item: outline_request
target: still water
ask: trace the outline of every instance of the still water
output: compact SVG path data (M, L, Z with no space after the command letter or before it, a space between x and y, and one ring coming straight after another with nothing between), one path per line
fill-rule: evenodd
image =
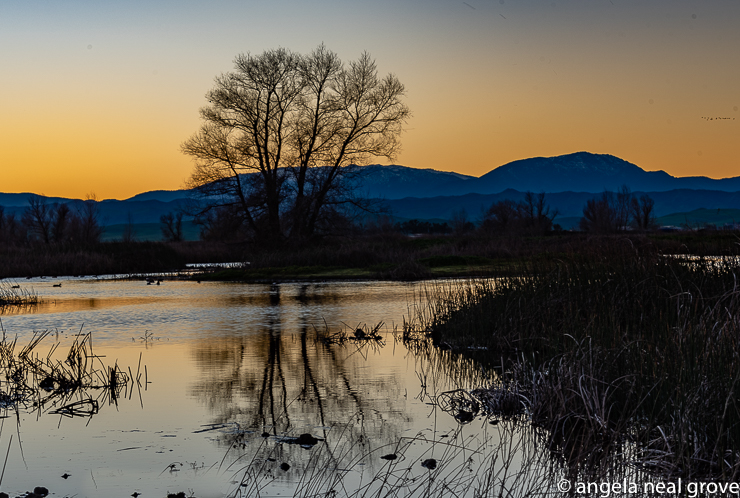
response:
M59 342L54 354L64 361L64 353L79 332L90 332L96 363L119 367L141 381L131 382L116 403L102 402L98 413L90 417L66 417L52 413L51 407L17 409L6 406L0 429L0 453L9 453L0 489L12 495L44 485L57 497L127 496L160 497L181 491L200 498L241 495L288 496L329 477L317 475L331 467L341 473L347 495L386 470L399 469L399 462L379 458L404 451L402 461L408 476L431 472L418 464L426 458L439 458L454 447L478 447L490 440L490 426L482 419L463 425L430 402L429 394L461 387L430 360L407 350L392 332L408 314L420 284L373 282L247 284L164 281L160 286L138 281L103 281L84 279L36 279L13 282L37 292L43 302L33 309L6 311L0 316L5 336L18 339L16 351L32 339L34 332L49 330L54 332L33 350L41 359ZM334 343L317 339L316 330L336 332L381 324L382 341ZM301 447L291 439L307 432L321 440L312 448ZM464 469L464 475L475 475L474 469Z

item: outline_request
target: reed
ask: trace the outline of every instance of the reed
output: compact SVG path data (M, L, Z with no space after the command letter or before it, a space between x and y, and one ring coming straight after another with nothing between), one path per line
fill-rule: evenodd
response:
M364 440L348 439L345 434L355 432L348 428L335 427L341 434L334 443L322 444L312 448L308 463L301 469L297 478L278 487L282 476L294 469L280 467L280 451L273 451L265 458L254 458L236 474L238 484L230 497L234 498L283 495L298 498L321 497L349 497L353 498L382 497L426 498L503 496L518 497L541 496L558 496L556 482L564 473L547 465L535 440L538 436L535 432L513 421L500 424L479 435L466 435L462 428L432 439L425 433L400 438L397 442L375 447ZM358 446L365 449L359 453L355 450Z
M0 282L0 308L7 306L26 306L38 304L38 295L31 289L23 288L19 285L17 285L7 282Z
M117 404L118 399L132 392L138 381L119 368L117 364L112 367L104 365L98 356L93 353L90 334L77 334L66 355L60 357L57 353L59 342L53 344L45 356L37 352L39 345L54 334L51 330L35 332L27 344L17 351L17 338L9 341L3 329L0 344L0 406L7 416L8 412L31 412L56 414L66 417L91 417L99 412L102 403Z
M740 393L740 317L740 289L735 258L670 258L630 243L593 252L534 259L522 268L521 275L428 287L418 300L404 329L406 339L428 335L436 344L479 357L499 369L499 380L488 386L489 398L518 399L530 422L544 432L543 440L554 458L576 472L587 476L623 474L629 466L665 478L717 479L732 480L740 477L740 410L735 401Z

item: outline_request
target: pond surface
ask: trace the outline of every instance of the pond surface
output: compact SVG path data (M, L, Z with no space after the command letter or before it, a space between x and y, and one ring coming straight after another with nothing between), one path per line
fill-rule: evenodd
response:
M56 496L128 496L157 497L182 491L200 498L241 495L288 496L307 486L306 480L331 466L342 470L347 494L398 463L379 458L406 446L404 466L413 468L412 475L431 472L414 461L440 456L454 446L448 441L488 441L491 428L483 419L464 425L431 404L425 393L453 389L459 386L444 375L439 366L407 350L392 332L408 314L419 284L371 282L247 284L164 281L159 286L140 281L104 281L80 279L35 279L13 282L38 293L42 301L36 308L4 312L0 317L7 340L17 337L16 353L32 339L35 331L53 331L33 351L42 360L59 341L53 356L64 362L66 351L79 332L90 334L95 363L118 367L140 381L129 383L116 403L101 399L99 412L92 416L67 417L53 413L53 406L18 408L6 405L0 428L0 453L9 453L0 489L13 495L42 485ZM317 330L334 332L379 325L383 341L347 341L343 343L317 339ZM291 439L307 432L322 440L311 448L301 447Z

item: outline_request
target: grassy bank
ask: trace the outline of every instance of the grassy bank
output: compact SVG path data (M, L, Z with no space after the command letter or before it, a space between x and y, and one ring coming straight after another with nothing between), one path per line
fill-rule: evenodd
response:
M155 242L104 242L84 247L35 245L27 246L0 246L0 278L12 278L42 276L59 276L125 274L174 271L182 268L188 263L227 262L242 259L244 253L241 249L218 243L190 242L169 243Z
M201 279L232 280L299 279L362 279L417 280L442 277L495 276L518 274L523 263L575 253L588 253L596 246L603 245L651 247L654 251L669 254L719 255L736 253L739 247L740 236L733 232L680 233L668 234L629 234L614 236L594 237L579 233L552 233L545 236L483 236L479 234L408 237L399 233L332 237L297 245L288 245L278 248L266 248L247 243L231 244L201 241L169 242L104 242L87 246L41 244L18 246L0 245L0 277L126 274L176 271L188 263L247 262L242 268L196 277Z
M493 408L528 414L531 422L547 434L546 443L553 455L576 473L621 473L627 466L670 478L737 480L740 475L740 407L737 402L740 391L740 291L735 260L697 259L691 261L663 256L646 239L643 244L595 244L587 251L543 257L526 262L520 275L429 289L406 333L421 332L431 335L435 343L460 350L473 351L485 361L501 368L501 383L490 390Z
M204 277L219 280L234 280L344 278L372 278L388 280L418 280L445 277L493 276L518 272L520 262L544 253L559 253L576 250L587 238L580 234L564 234L536 237L423 236L414 238L394 233L373 236L333 238L299 246L291 246L269 250L253 247L247 249L249 265L239 269L215 273Z
M506 236L486 237L475 234L462 236L435 236L409 237L395 233L368 236L327 238L317 242L268 250L246 246L245 253L250 264L243 268L210 274L200 277L218 280L313 279L372 278L394 280L421 280L430 278L517 275L525 263L545 260L576 253L588 253L601 246L650 247L653 251L668 254L719 255L737 252L740 237L732 232L707 232L709 233L635 234L596 237L580 233L554 233L544 236Z

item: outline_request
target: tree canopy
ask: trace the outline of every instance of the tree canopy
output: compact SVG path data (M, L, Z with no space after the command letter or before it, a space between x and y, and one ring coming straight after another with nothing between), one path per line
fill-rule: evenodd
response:
M399 148L398 138L410 112L403 101L404 87L393 74L380 78L375 63L367 53L345 65L335 53L321 45L308 55L297 54L281 48L258 55L242 54L235 57L235 71L217 76L214 88L206 94L208 104L200 112L203 122L201 129L181 145L183 152L195 158L195 167L187 185L199 192L204 202L199 213L204 215L215 210L237 214L250 235L259 241L275 244L288 239L307 239L325 230L351 206L362 205L352 186L350 165L364 164L371 157L393 158Z

